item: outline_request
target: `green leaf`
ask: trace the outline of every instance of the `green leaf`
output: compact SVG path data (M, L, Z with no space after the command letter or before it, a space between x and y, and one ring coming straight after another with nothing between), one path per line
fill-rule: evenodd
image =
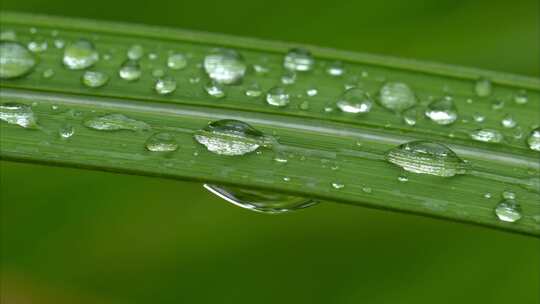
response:
M37 128L27 128L4 122L0 124L1 138L0 155L2 159L88 168L252 188L325 200L412 213L478 224L540 237L540 175L539 152L530 150L526 137L539 126L540 80L488 71L333 50L299 45L312 53L316 60L314 71L297 73L293 85L282 84L282 77L291 77L283 67L283 57L288 50L298 45L146 26L12 13L1 13L2 31L15 31L17 41L26 45L34 41L47 41L47 50L35 54L39 62L34 70L24 77L2 80L0 98L2 103L15 103L29 106L37 119ZM407 182L398 180L403 169L385 160L387 153L401 144L416 140L429 141L445 145L467 162L465 174L446 177L406 172ZM245 122L277 140L277 144L243 156L227 156L211 153L193 139L193 135L209 123L221 119L233 119ZM217 47L234 49L244 57L250 68L240 84L223 86L226 97L216 98L204 91L209 79L201 67L204 57ZM64 49L55 47L74 43L80 39L92 41L101 57L89 70L106 74L109 78L102 87L90 87L82 83L84 70L69 70L62 63ZM416 123L412 125L404 122L404 117L380 106L379 91L386 82L402 82L411 87L418 101ZM369 94L374 103L368 114L341 113L335 104L347 86L356 86ZM455 122L446 125L436 124L423 114L429 104L451 95L458 117ZM499 220L494 213L504 190L514 192L522 210L522 219L512 223ZM143 73L137 81L127 81L117 76L126 59L128 50L135 45L142 47L143 55L138 61ZM180 148L173 152L150 152L144 148L148 138L158 132L171 133ZM264 95L275 86L284 87L291 102L285 107L270 106ZM176 80L176 90L168 95L157 94L154 87L160 72ZM470 137L476 129L498 130L504 139L498 143L479 142ZM183 53L187 59L187 67L180 69L167 69L167 58L171 52ZM325 71L337 61L343 65L345 74L334 77ZM255 82L264 92L260 97L246 96L245 91ZM487 79L493 88L483 95L476 86L478 79ZM88 121L115 125L106 131L89 128ZM505 129L500 123L509 115L517 122L517 126ZM526 103L515 101L516 96L526 96ZM287 158L287 163L274 161L277 156ZM61 135L66 132L74 132L68 139Z

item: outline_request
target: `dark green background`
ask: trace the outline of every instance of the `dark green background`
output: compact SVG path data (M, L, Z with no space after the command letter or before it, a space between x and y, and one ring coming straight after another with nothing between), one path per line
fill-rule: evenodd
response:
M330 203L292 214L269 216L243 210L212 197L197 184L96 172L0 162L2 296L5 303L435 303L540 303L540 240L467 225ZM1 9L152 24L313 44L330 47L478 67L540 77L540 5L538 1L344 1L169 1L76 1L2 0Z

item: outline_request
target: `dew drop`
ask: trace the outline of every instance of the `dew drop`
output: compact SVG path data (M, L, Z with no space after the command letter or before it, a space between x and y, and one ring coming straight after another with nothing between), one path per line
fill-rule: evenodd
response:
M92 42L84 39L80 39L64 48L63 62L68 69L77 70L84 69L90 67L96 63L99 59L99 54L95 48Z
M60 49L64 48L65 44L65 41L62 39L56 39L53 41L53 45L58 49Z
M326 70L327 74L333 76L342 76L345 72L345 70L342 62L338 61L331 63Z
M245 91L245 95L249 97L256 98L262 95L263 92L261 88L258 83L252 83L251 85L247 87Z
M124 61L121 66L118 72L120 77L121 78L128 81L134 81L138 80L141 76L142 75L142 71L139 62L134 60L129 60L129 59L125 61Z
M477 141L493 143L499 143L503 140L503 136L499 131L492 129L477 129L472 131L471 130L470 137L473 139Z
M310 105L309 101L305 100L301 102L298 107L299 109L305 111L309 110L310 106Z
M73 126L69 124L64 124L66 125L63 125L59 128L58 133L61 139L68 139L72 137L74 135L75 131L74 127Z
M20 77L26 75L33 69L36 64L36 60L33 54L27 50L24 46L16 42L4 41L0 41L0 79L10 79Z
M368 194L372 193L372 188L370 187L364 186L363 188L362 186L362 190L364 193L368 193Z
M0 40L3 41L15 41L17 40L17 36L15 31L11 30L2 30L0 33Z
M218 82L214 81L209 81L204 87L204 89L208 95L209 95L215 98L222 98L226 96L225 90L224 89Z
M81 79L82 82L85 86L93 88L101 87L105 85L109 80L109 76L105 73L97 71L85 71Z
M294 71L287 71L281 78L281 83L285 85L290 85L295 83L297 75L296 74Z
M460 158L450 149L442 144L425 141L413 141L401 145L387 152L386 159L391 163L397 165L407 171L415 173L432 175L444 177L450 177L459 174L464 174L466 170L464 161Z
M490 199L492 196L492 194L488 192L486 193L482 196L486 199Z
M168 56L167 63L168 68L175 70L179 70L184 69L187 65L187 59L185 55L181 53L173 53Z
M416 125L418 118L418 110L414 107L404 111L403 114L403 120L407 125L412 126Z
M165 95L173 93L176 90L177 84L175 79L169 76L164 76L166 77L159 78L156 82L154 87L156 92L161 95Z
M527 137L527 142L530 149L536 151L540 151L540 127L531 131L531 132L528 138Z
M505 190L504 192L503 190L502 197L505 199L510 200L514 200L516 199L516 195L515 192L509 190Z
M500 202L499 202L495 209L495 213L499 220L506 222L510 222L512 223L517 221L522 218L522 210L520 205L515 200L509 199L504 199Z
M241 82L246 72L246 64L242 56L234 50L219 48L211 51L211 53L204 58L204 69L205 71L211 79L221 84L236 84Z
M314 65L315 61L312 55L308 50L301 48L295 48L288 51L284 57L283 64L284 68L290 71L298 71L303 72L312 70Z
M336 105L342 112L351 113L366 113L370 111L372 106L372 101L368 93L361 89L357 88L352 88L345 91L340 97L336 103Z
M524 90L519 90L514 96L514 102L517 104L521 104L519 105L526 104L528 101L528 96L526 91Z
M48 44L46 40L33 40L29 42L27 46L30 51L35 53L39 53L44 52L47 50L48 46Z
M318 202L311 199L277 193L273 192L225 186L221 186L206 184L203 186L209 191L221 198L233 204L242 208L262 213L275 214L283 213L305 208L312 206L318 203Z
M346 186L342 183L338 182L332 182L331 184L332 188L333 188L338 190L343 188Z
M433 102L429 104L425 112L425 115L437 124L442 125L447 125L451 124L456 121L458 117L458 113L456 108L451 97L447 96L439 100Z
M178 150L178 145L173 135L166 133L162 132L160 133L156 133L149 137L145 143L145 146L148 151L155 152L172 152Z
M505 128L512 128L516 127L517 123L514 119L512 115L508 114L501 120L501 125Z
M407 84L399 82L387 82L380 90L379 101L383 107L392 111L397 112L401 112L413 106L417 103L417 99L413 91Z
M46 79L50 79L50 78L54 77L55 73L55 71L53 69L49 68L47 69L45 69L42 73L42 77Z
M492 94L492 85L491 81L485 78L481 78L476 81L474 88L474 90L477 96L482 97L486 97Z
M129 130L134 131L143 131L151 129L151 128L147 123L130 118L122 114L109 114L104 116L94 117L83 122L85 126L91 129L105 131Z
M273 87L267 92L266 96L266 100L268 104L273 106L280 107L284 107L288 105L290 101L289 98L289 93L282 87Z
M132 60L138 60L142 58L144 54L144 50L142 46L137 44L136 45L132 45L128 50L127 53L127 57Z
M22 104L16 103L2 103L0 106L0 120L12 124L20 126L20 127L32 129L33 128L37 128L37 120L30 106Z
M255 64L254 63L253 68L256 74L263 75L267 74L270 71L269 68L263 65L259 64Z
M481 123L485 121L485 116L477 112L473 114L473 118L475 122Z
M405 175L403 174L398 176L398 181L402 182L406 182L408 181L408 177Z
M499 110L503 108L504 108L505 104L504 100L498 99L499 100L494 100L491 105L492 109L495 110Z
M311 87L306 90L306 92L307 96L312 97L316 96L318 93L318 92L317 88L313 87Z

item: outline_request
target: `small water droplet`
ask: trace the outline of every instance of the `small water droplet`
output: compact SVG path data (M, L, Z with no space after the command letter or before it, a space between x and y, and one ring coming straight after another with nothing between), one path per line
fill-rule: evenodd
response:
M211 123L203 129L196 132L194 136L195 140L206 147L209 151L220 155L237 156L246 154L254 151L263 146L271 146L270 139L261 132L257 130L248 124L237 120L218 120Z
M437 124L442 125L447 125L451 124L456 121L458 117L458 113L456 108L451 97L447 96L439 100L433 102L429 104L425 112L425 115Z
M487 199L490 199L492 196L492 194L488 192L484 194L483 197Z
M149 60L153 60L152 61L157 59L158 57L159 56L155 53L151 53L153 52L149 53L148 54L147 56Z
M361 89L357 88L352 88L345 91L340 97L336 103L336 105L342 112L351 113L366 113L370 111L372 106L372 101L368 93Z
M305 100L301 102L298 107L299 109L305 111L309 110L310 106L310 105L309 101Z
M261 88L258 83L252 83L251 85L246 88L245 93L246 96L255 98L261 96L263 92Z
M65 41L62 39L56 39L53 41L53 45L58 49L61 49L65 47Z
M209 95L216 98L222 98L226 96L226 94L224 89L218 82L214 81L209 81L204 87L204 89L208 95Z
M306 92L307 96L312 97L317 95L318 93L318 92L317 88L313 87L311 87L306 90Z
M409 109L404 111L403 114L403 120L407 125L412 126L416 125L418 118L418 110L415 108L417 107L413 107Z
M342 183L338 182L332 182L331 185L334 189L338 189L338 190L343 188L346 186Z
M178 150L178 145L173 135L166 133L163 132L154 134L148 138L145 144L146 149L152 152L172 152Z
M168 68L175 70L179 70L184 69L187 65L187 59L185 55L181 53L173 53L168 56L167 63Z
M46 40L38 39L40 40L33 40L29 42L27 46L29 51L36 53L40 53L46 51L48 47L48 44Z
M87 40L81 39L65 47L64 51L63 60L64 65L69 69L76 70L84 69L90 67L96 63L99 59L99 54L95 48L92 42Z
M338 61L331 63L326 70L327 74L331 75L332 76L342 76L345 72L344 66L342 62Z
M267 92L266 96L266 100L268 104L273 106L280 107L284 107L288 105L290 101L289 98L289 93L282 87L273 87Z
M211 79L221 84L236 84L241 82L245 74L247 66L242 56L234 50L219 48L211 51L211 53L204 58L204 67L205 71Z
M292 179L289 177L283 177L283 181L288 182Z
M127 50L127 57L132 60L138 60L142 58L144 54L144 50L142 46L137 44L133 45Z
M81 79L82 82L85 86L93 88L101 87L105 85L109 80L109 76L105 73L97 71L85 71Z
M516 199L516 195L515 192L509 190L505 190L504 192L503 190L502 197L505 199L510 200L514 200Z
M398 176L398 181L402 182L406 182L408 181L408 177L406 175L402 174Z
M470 136L472 139L483 142L496 143L500 143L503 139L504 138L502 134L498 131L493 129L478 129L471 131Z
M0 104L0 120L12 124L20 126L24 128L37 128L37 120L30 106L22 104L9 102L11 103L4 103Z
M281 78L281 83L285 85L290 85L295 83L297 77L295 72L293 71L287 71Z
M379 101L383 107L392 111L397 112L401 112L413 106L417 103L417 99L413 91L407 84L399 82L387 82L380 90Z
M517 104L521 104L519 105L526 104L528 101L528 95L526 91L524 90L519 90L514 96L514 102Z
M191 84L195 84L199 83L201 79L200 77L196 75L193 75L189 77L189 81Z
M64 139L68 139L71 138L74 134L75 133L75 129L72 125L68 124L65 124L61 126L58 131L60 138Z
M255 64L254 63L253 68L255 72L256 73L260 75L264 75L268 73L269 72L269 68L263 65L259 64Z
M309 207L317 204L317 201L305 198L282 194L273 192L225 186L221 186L206 184L203 186L211 192L221 198L239 207L258 212L272 214L276 214L288 212Z
M531 131L531 132L528 138L527 137L527 142L530 149L536 151L540 151L540 127Z
M504 108L505 104L504 100L498 99L499 100L494 100L491 105L491 106L493 110L500 110Z
M514 119L512 115L508 114L501 120L501 125L505 128L512 128L516 127L517 123Z
M476 81L474 88L474 90L477 96L482 97L486 97L492 94L492 85L491 81L485 78L481 78Z
M372 188L365 186L361 188L363 189L361 190L365 193L369 193L368 194L372 193Z
M315 61L313 57L309 51L305 49L301 48L295 48L288 51L284 58L283 65L285 69L292 71L301 71L299 72L309 71L313 68Z
M138 61L128 59L128 60L124 61L120 68L118 72L120 77L121 78L128 81L134 81L138 80L141 76L142 75L142 71L140 65Z
M32 70L36 64L36 60L33 54L27 50L24 46L16 42L4 41L0 41L0 79L10 79L24 76Z
M85 126L91 129L105 131L129 130L134 131L143 131L151 129L149 125L144 122L132 119L122 114L109 114L102 116L94 117L83 122Z
M15 41L17 40L17 36L15 31L11 30L2 30L0 33L0 41Z
M152 76L157 78L162 77L165 75L165 71L163 69L157 68L153 70L152 71Z
M50 78L54 77L55 73L54 69L48 68L46 69L42 72L42 77L46 79L50 79Z
M522 218L522 210L520 205L514 200L504 199L496 206L495 211L496 216L502 221L506 222L510 222L512 223L517 221Z
M173 93L176 89L177 85L175 79L169 76L164 76L166 77L159 78L156 82L154 87L156 92L161 95L165 95Z
M387 152L386 159L391 163L397 165L407 171L415 173L432 175L444 177L450 177L459 174L464 174L466 170L465 164L463 160L449 148L441 144L427 141L413 141L401 145Z
M473 118L475 122L481 123L485 121L485 116L477 112L473 114Z

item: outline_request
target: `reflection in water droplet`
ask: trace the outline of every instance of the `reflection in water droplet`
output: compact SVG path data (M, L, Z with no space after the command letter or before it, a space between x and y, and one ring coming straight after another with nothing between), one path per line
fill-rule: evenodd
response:
M472 131L471 130L470 136L472 139L483 142L498 143L499 143L503 140L503 136L499 131L492 129L477 129Z
M132 60L137 60L141 59L144 54L144 50L142 46L137 44L136 45L132 45L128 50L127 53L127 57Z
M392 111L397 112L401 112L413 106L417 103L417 99L413 91L407 84L399 82L387 82L380 90L379 101L383 107Z
M357 88L352 88L345 91L340 97L336 103L336 105L342 112L351 113L366 113L370 111L372 106L372 101L368 93L361 89Z
M105 73L97 71L85 71L81 79L82 82L85 86L95 88L104 86L109 80L109 76Z
M491 81L485 78L481 78L476 81L474 88L474 90L477 96L482 97L486 97L490 95L491 95L492 90L492 86Z
M168 56L167 63L168 68L175 70L180 70L186 67L187 65L187 58L181 53L173 53Z
M206 147L209 151L220 155L237 156L246 154L254 151L263 146L271 146L273 140L248 124L237 120L218 120L211 123L203 129L196 132L194 136L195 140Z
M132 119L122 114L109 114L104 116L94 117L85 121L84 120L84 125L90 129L106 131L128 130L135 131L143 131L151 129L149 125L144 122Z
M516 222L522 218L522 210L520 205L515 200L509 199L504 199L496 206L495 211L496 216L502 221L507 222Z
M33 54L28 51L24 46L20 44L15 42L5 41L0 41L0 79L8 79L20 77L25 75L31 71L36 64L36 60Z
M459 174L464 174L466 170L465 163L450 149L442 144L425 141L413 141L401 145L387 152L386 158L389 162L399 166L405 170L411 172L446 177L450 177Z
M292 71L309 71L313 68L315 61L313 57L309 51L305 49L299 48L295 48L288 51L288 52L284 57L283 65L285 69Z
M154 134L148 138L145 144L146 149L153 152L172 152L178 150L178 145L173 135L169 133L164 133L162 132Z
M37 120L30 106L22 104L16 103L2 103L0 106L0 120L12 124L20 126L24 128L37 128Z
M531 131L531 132L528 138L527 137L527 142L531 150L540 151L540 127Z
M203 186L212 193L233 204L243 208L258 212L273 214L283 213L305 208L315 205L317 201L305 198L267 191L237 188L238 187L221 186L206 184Z
M72 137L74 135L75 131L74 127L73 126L69 124L64 124L66 125L61 126L58 131L60 138L64 139L68 139Z
M289 103L289 93L282 87L273 87L267 92L266 99L267 103L270 105L278 107L283 107L288 105Z
M165 95L173 93L176 89L177 85L175 79L169 76L164 76L166 77L159 78L156 82L154 87L156 92L161 95Z
M141 77L142 73L142 71L139 62L134 60L129 60L129 59L125 61L124 61L120 68L118 72L120 77L121 78L128 81L133 81L137 80Z
M223 87L217 82L215 81L209 81L204 87L204 89L208 95L209 95L216 98L221 98L225 97L226 94Z
M435 101L428 105L428 107L425 112L425 115L437 124L442 125L447 125L451 124L456 121L458 117L458 113L456 108L451 97L447 96L439 100Z
M77 70L84 69L90 67L96 63L99 59L99 54L95 48L92 42L87 40L81 39L73 43L64 48L63 62L66 67L73 70Z
M221 84L236 84L241 82L245 74L247 66L242 56L237 52L235 50L219 48L220 49L215 49L208 55L204 58L204 67L205 71L211 79Z

